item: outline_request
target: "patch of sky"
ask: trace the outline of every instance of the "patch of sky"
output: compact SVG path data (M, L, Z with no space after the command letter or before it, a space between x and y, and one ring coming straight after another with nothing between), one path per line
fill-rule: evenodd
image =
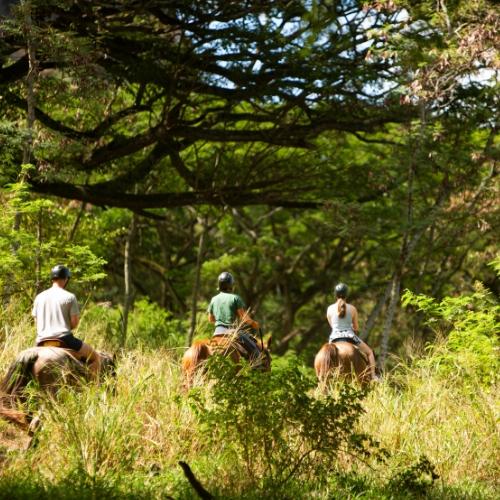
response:
M492 87L499 84L500 80L499 78L500 74L499 70L491 68L478 68L477 70L470 73L464 76L459 79L459 83L465 88L476 86L483 87ZM479 63L476 64L479 66Z
M206 28L213 33L208 42L200 43L196 50L200 53L208 53L214 56L214 61L221 69L238 68L248 73L257 74L266 71L265 58L260 55L264 51L266 57L275 56L273 63L283 63L289 55L309 48L314 54L339 39L339 49L350 39L351 46L340 52L338 56L350 61L366 53L370 47L380 45L379 31L390 25L394 28L407 23L409 19L408 12L403 9L387 16L375 11L364 11L354 7L343 15L336 18L329 27L317 32L307 28L307 22L299 17L291 19L264 14L247 16L230 22L211 21ZM398 69L393 72L379 72L378 79L365 83L358 95L361 99L369 97L375 98L397 88L398 84L393 81ZM303 94L304 79L290 76L281 79L282 91L296 95ZM237 88L238 84L223 76L206 73L206 80L229 89ZM325 88L324 80L318 79L308 86L318 91L308 94L307 100L317 100ZM273 33L267 41L265 37L255 42L252 36L245 36L248 30L253 34L261 32ZM334 83L328 82L329 87L345 86L346 82L341 78ZM231 42L227 42L227 32L235 30L236 34ZM353 92L359 92L353 87ZM282 60L278 57L283 54Z

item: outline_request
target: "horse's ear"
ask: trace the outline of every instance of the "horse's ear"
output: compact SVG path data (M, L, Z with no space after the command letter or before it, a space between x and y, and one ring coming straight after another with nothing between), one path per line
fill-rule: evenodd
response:
M269 336L266 342L266 349L269 350L270 350L272 341L272 335L269 335Z

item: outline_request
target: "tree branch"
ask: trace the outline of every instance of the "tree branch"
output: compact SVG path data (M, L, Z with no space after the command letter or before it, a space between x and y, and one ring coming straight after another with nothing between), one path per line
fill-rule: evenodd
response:
M189 482L200 498L204 500L212 500L213 496L204 488L195 476L188 464L182 461L178 461L179 464L183 470L184 473Z

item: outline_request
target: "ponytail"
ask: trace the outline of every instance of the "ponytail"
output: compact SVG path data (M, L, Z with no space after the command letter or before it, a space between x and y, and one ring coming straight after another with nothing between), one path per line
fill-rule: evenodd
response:
M344 318L346 315L346 308L347 310L345 298L340 298L339 296L338 305L338 314L339 318Z

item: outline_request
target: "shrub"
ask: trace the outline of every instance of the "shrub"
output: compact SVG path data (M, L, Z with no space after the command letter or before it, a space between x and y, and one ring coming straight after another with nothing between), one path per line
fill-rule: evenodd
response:
M443 332L446 336L446 341L444 345L431 346L432 356L424 361L433 365L445 376L455 373L459 373L465 381L472 379L478 380L481 384L492 385L497 381L500 368L499 351L500 345L497 333L500 328L499 320L500 306L493 296L480 283L476 283L474 293L457 297L447 297L440 302L424 295L418 295L406 290L403 296L403 305L413 305L427 316L427 322L438 334Z
M128 332L125 347L132 348L140 346L156 348L161 346L172 347L183 344L187 327L183 321L173 319L171 313L162 308L158 305L145 299L139 299L135 304L129 315ZM82 315L82 324L80 328L82 334L105 339L112 344L119 345L121 341L121 336L123 316L121 310L106 303L89 305Z
M317 381L308 373L303 373L295 357L268 374L246 368L239 371L226 358L214 357L209 360L207 376L215 382L211 391L194 390L189 395L192 406L209 440L227 443L227 449L243 467L245 476L256 486L260 485L266 492L279 490L291 479L298 477L327 477L319 472L329 470L340 453L347 452L358 457L366 457L373 453L382 456L382 452L372 437L355 431L356 424L363 412L361 402L365 393L349 385L341 386L336 396L332 394L316 396L313 390Z
M439 478L435 471L435 469L427 457L422 456L417 462L405 468L397 473L389 482L389 490L399 492L399 493L406 492L416 495L420 498L428 494L433 485L435 480Z
M95 342L105 340L112 344L117 344L119 339L121 328L121 315L118 308L112 307L110 303L99 303L97 304L88 304L82 311L81 323L78 328L78 335L83 339L98 347L101 342Z
M180 320L173 319L171 313L158 305L145 299L142 299L135 302L134 307L129 318L129 329L127 341L127 347L142 345L153 347L165 346L172 347L182 345L187 331L187 326Z

